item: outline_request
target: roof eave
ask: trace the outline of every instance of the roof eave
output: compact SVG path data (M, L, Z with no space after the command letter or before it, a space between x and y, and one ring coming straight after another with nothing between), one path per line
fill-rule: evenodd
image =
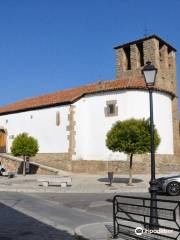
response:
M55 103L43 105L38 106L30 107L19 109L11 110L3 112L0 112L0 116L11 114L13 114L17 113L30 111L37 110L45 109L46 108L59 106L64 105L68 105L72 103L69 101L65 101L67 102L59 103Z
M84 93L75 97L70 101L60 102L48 104L46 104L38 106L33 106L21 109L17 109L3 112L0 113L0 116L11 114L13 114L17 113L30 111L35 110L45 109L46 108L59 106L72 104L76 102L83 97L87 95L99 93L104 92L110 92L120 90L147 90L149 89L145 86L126 86L124 87L117 87L113 89L100 89L95 91L91 91L86 93ZM172 92L167 90L161 89L154 87L154 91L165 93L173 97L173 98L178 96L176 94Z
M151 35L147 37L146 37L133 41L123 44L116 46L114 47L115 51L116 49L126 47L133 44L137 44L150 39L153 38L155 38L166 45L172 50L176 52L178 51L172 46L168 43L158 36L154 34L152 35Z

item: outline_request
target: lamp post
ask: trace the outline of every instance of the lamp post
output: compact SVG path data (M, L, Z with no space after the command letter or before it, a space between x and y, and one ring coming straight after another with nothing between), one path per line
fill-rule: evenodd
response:
M151 146L151 175L150 186L149 191L151 195L150 210L150 220L149 225L150 229L157 229L158 227L158 222L157 203L156 199L157 193L158 188L157 187L155 167L155 157L154 138L154 129L153 110L153 87L155 83L157 72L157 68L153 67L155 66L150 63L152 62L147 62L143 69L142 70L146 84L147 87L149 92L150 112L150 126Z

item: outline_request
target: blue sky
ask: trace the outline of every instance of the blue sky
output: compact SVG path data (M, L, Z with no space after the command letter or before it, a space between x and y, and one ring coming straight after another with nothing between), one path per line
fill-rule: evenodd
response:
M104 79L115 79L115 60L113 47L119 44L134 40L143 37L146 29L148 34L156 34L167 41L180 51L180 23L179 19L180 5L180 0L153 0L149 1L141 0L29 0L0 0L0 82L1 86L0 105L2 105L26 98L77 86ZM180 59L179 52L177 52L177 65L178 79L180 75Z

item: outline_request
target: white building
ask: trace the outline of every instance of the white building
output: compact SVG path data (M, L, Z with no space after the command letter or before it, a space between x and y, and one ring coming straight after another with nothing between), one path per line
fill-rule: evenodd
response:
M106 169L107 161L113 161L117 165L121 162L127 160L127 156L122 153L114 153L107 149L105 142L107 133L116 121L132 118L140 119L145 118L149 118L149 94L141 74L141 70L147 60L152 62L158 69L157 81L155 86L153 95L154 107L154 122L160 136L161 141L156 154L172 156L177 155L179 140L176 133L178 124L176 88L175 63L175 49L155 35L116 47L116 60L117 80L103 81L77 88L61 91L54 93L17 102L0 108L0 151L10 153L10 148L14 137L23 132L25 132L37 139L39 143L39 153L36 160L56 167L80 171L91 167L93 171Z

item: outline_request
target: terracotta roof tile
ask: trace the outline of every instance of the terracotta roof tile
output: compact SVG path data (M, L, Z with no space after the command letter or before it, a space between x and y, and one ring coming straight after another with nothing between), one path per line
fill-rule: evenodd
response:
M146 87L144 81L140 80L129 80L125 79L127 80L118 80L100 81L93 84L91 84L80 87L64 90L53 93L27 99L11 104L1 107L0 108L0 115L17 112L24 111L41 108L45 107L58 105L63 104L68 104L72 103L84 95L87 94L106 91L109 91L125 89L146 89ZM167 92L173 96L176 95L172 93L162 89L155 88L155 90L160 91Z

